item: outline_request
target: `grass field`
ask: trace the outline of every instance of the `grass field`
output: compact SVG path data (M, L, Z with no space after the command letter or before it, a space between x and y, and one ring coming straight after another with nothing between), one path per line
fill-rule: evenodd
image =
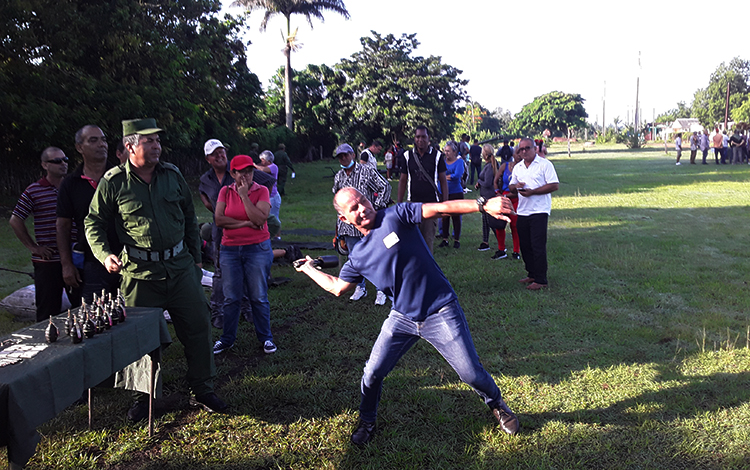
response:
M521 261L489 259L493 252L477 252L482 227L478 213L465 216L461 249L436 249L435 257L458 293L483 364L496 379L509 405L518 413L523 429L513 438L499 431L486 407L427 342L417 343L385 381L379 416L379 434L367 448L352 447L348 438L357 421L360 373L388 309L373 305L375 288L359 303L331 296L288 267L274 267L272 275L292 277L294 281L270 291L272 326L279 349L275 355L264 356L248 323L242 322L237 346L218 359L218 393L232 405L228 415L212 415L188 409L184 359L178 342L168 348L165 363L165 394L154 437L149 440L145 426L131 424L124 418L131 397L123 391L96 391L95 429L87 431L85 407L71 408L39 430L43 438L29 469L300 469L505 468L554 469L581 468L621 469L750 468L750 267L749 166L676 165L661 149L629 150L617 147L585 151L567 159L563 145L550 154L560 179L549 224L549 291L528 292L515 281L526 275ZM281 208L284 241L329 241L330 235L306 235L297 229L333 230L330 169L336 162L300 165ZM30 271L29 259L5 223L0 228L0 258L2 267ZM29 281L29 277L1 273L0 294L5 295ZM9 332L22 326L0 313L0 331ZM203 222L209 213L197 206Z

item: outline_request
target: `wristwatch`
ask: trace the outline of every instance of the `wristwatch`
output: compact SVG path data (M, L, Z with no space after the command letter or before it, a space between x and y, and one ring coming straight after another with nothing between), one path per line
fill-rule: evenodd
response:
M486 212L484 207L487 202L487 200L485 197L481 197L481 195L476 201L477 204L479 209L479 212L484 213Z

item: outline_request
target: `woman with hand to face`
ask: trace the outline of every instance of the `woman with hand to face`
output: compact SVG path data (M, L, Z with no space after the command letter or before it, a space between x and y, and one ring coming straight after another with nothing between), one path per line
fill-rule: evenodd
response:
M240 302L245 291L250 299L256 336L263 346L264 351L269 354L276 351L270 327L270 306L267 294L267 282L273 257L269 234L266 222L271 208L268 188L253 182L253 173L256 168L251 157L246 155L236 155L230 163L230 172L235 181L232 185L223 187L219 193L215 215L216 224L224 229L221 244L221 265L224 287L224 323L223 334L214 346L214 354L220 354L233 347L236 338L240 312Z

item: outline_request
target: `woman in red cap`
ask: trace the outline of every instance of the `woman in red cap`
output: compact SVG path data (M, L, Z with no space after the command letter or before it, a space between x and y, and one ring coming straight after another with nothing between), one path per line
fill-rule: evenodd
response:
M271 207L268 188L253 182L253 174L256 167L251 157L246 155L237 155L230 162L230 173L236 183L223 187L219 193L215 214L216 224L224 229L221 244L221 256L220 261L223 278L224 304L224 317L223 334L214 346L214 354L219 354L233 347L236 338L240 312L240 302L245 292L249 296L256 335L263 346L264 352L270 354L276 351L270 327L270 307L267 294L267 283L273 258L269 232L266 223Z

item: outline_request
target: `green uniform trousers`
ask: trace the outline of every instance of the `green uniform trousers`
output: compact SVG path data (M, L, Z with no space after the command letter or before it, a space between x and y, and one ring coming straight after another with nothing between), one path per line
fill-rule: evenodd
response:
M193 269L184 271L175 278L160 280L147 280L135 279L125 274L122 278L122 291L126 300L126 306L139 307L158 307L169 311L179 341L183 344L187 365L186 379L192 392L197 396L213 392L213 380L216 374L212 344L212 335L208 303L201 284L200 269L196 265Z

